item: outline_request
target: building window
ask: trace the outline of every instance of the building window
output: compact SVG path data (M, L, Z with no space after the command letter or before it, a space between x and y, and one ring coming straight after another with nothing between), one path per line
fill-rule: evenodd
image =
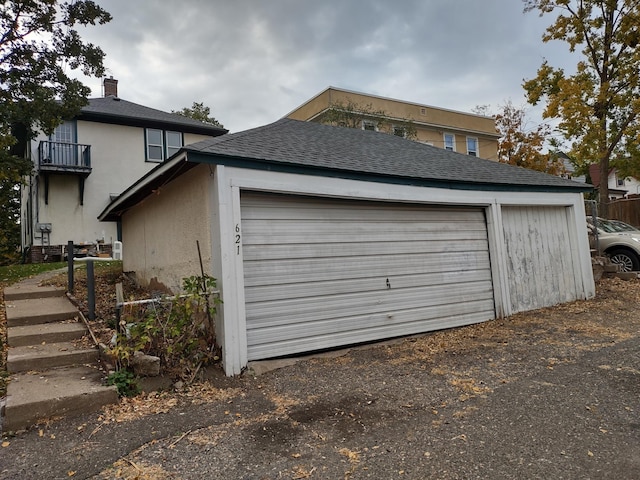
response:
M156 129L146 129L146 140L147 148L146 152L147 160L153 162L162 162L164 158L163 131Z
M183 145L182 133L178 132L166 131L166 157L169 158L177 152Z
M75 143L75 133L76 127L75 122L65 121L59 125L55 128L53 136L52 141L62 143Z
M371 121L363 120L362 123L362 129L364 130L377 131L376 125L375 122Z
M451 151L455 151L455 135L450 133L445 133L444 136L444 148L447 150Z
M72 166L77 165L77 148L75 147L77 134L77 129L75 121L65 121L57 126L49 139L50 141L48 148L48 152L43 152L45 157L41 161L54 164Z
M406 131L404 127L398 126L393 126L393 133L396 137L397 136L405 138L406 136Z
M474 156L478 157L478 139L474 137L467 137L467 151L468 155Z
M175 154L183 145L183 137L182 133L173 131L165 131L158 129L146 129L146 160L152 162L161 162Z

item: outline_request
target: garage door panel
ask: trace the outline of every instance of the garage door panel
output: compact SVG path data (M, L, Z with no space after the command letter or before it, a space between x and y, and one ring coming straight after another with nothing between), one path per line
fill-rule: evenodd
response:
M390 336L396 336L394 332L403 331L404 325L420 321L424 322L439 321L442 316L441 310L436 306L418 308L395 311L391 314L381 313L376 313L365 315L357 315L335 318L327 318L311 322L271 325L266 325L262 328L256 328L251 330L249 338L250 343L270 342L279 340L286 341L300 337L300 330L303 329L305 338L323 334L327 332L340 333L355 330L388 328ZM453 305L448 309L449 317L462 315L469 316L482 312L493 311L492 302L482 299L469 301L466 305L459 304Z
M315 232L310 226L305 230L299 227L285 226L271 226L270 230L260 231L254 236L250 233L244 232L243 241L245 245L317 244L334 243L360 243L363 237L372 242L409 241L440 241L450 239L452 230L435 231L429 230L423 232L414 230L410 231L388 225L380 225L375 228L369 228L365 229L352 226L339 229L317 223ZM481 240L486 238L486 231L460 229L455 232L467 232L465 238L472 240Z
M483 210L311 198L241 193L243 261L248 354L250 360L291 354L316 349L380 339L483 321L495 317L486 225Z
M352 279L373 277L385 279L390 276L404 274L414 274L431 271L445 272L450 271L463 272L467 270L488 270L490 265L488 258L480 258L472 252L461 252L454 255L438 254L392 255L383 255L367 257L355 257L341 258L340 263L328 261L324 258L318 259L303 259L257 262L246 262L245 267L246 287L265 284L272 284L339 279Z
M246 245L242 248L245 261L271 261L283 259L321 258L348 257L358 255L387 255L390 251L396 254L412 254L416 252L441 254L452 252L482 251L486 249L487 242L485 233L485 238L472 239L468 238L452 243L450 239L446 240L395 241L365 242L304 244L276 244Z
M513 312L525 311L550 306L580 298L579 282L575 275L571 243L567 240L570 236L568 228L566 207L503 207L502 215L505 244L507 251L507 265L511 307Z
M344 316L365 315L384 312L394 312L398 310L414 309L424 305L435 306L447 306L461 304L486 298L491 289L491 284L487 282L483 283L462 284L462 288L451 291L451 286L425 287L420 287L362 292L347 294L332 295L330 301L324 296L261 302L247 305L247 316L252 319L252 328L261 326L301 322L312 322L320 319Z
M278 220L284 222L317 220L335 222L345 221L350 222L375 222L389 214L399 221L414 222L424 221L424 207L407 204L389 204L379 203L373 211L365 201L359 206L352 201L328 200L314 205L308 202L317 202L317 199L307 199L303 197L294 201L288 200L286 196L282 196L276 199L277 204L266 205L260 200L250 201L245 198L242 203L247 212L243 214L243 219L258 222ZM451 208L430 207L430 222L437 223L450 224L451 216ZM463 224L467 222L478 222L478 209L457 208L456 220Z
M284 341L273 340L261 343L254 339L249 348L249 357L255 359L273 357L273 351L286 352L290 355L310 351L330 348L340 346L373 341L385 338L391 338L456 327L482 322L488 319L482 312L463 315L441 316L426 324L422 318L396 327L390 332L387 327L370 328L358 330L356 335L353 331L341 332L294 339Z
M319 291L326 295L372 291L376 289L384 290L387 285L381 286L379 277L356 279L321 281L313 282L313 285L290 283L286 284L286 290L283 285L272 282L245 289L245 299L247 303L254 303L272 300L280 300L298 298L311 298ZM457 288L460 283L486 281L488 271L484 270L477 270L425 273L413 275L389 276L390 284L397 288L404 288L422 285L442 285Z

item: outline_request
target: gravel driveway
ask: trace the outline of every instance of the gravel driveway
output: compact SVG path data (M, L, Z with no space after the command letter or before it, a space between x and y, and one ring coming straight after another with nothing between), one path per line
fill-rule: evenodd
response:
M152 394L125 401L101 414L54 422L4 440L0 453L0 478L191 479L426 479L536 479L638 479L640 470L640 283L609 279L598 283L598 298L472 326L353 349L334 356L312 358L256 376L250 369L243 377L227 379L217 370L207 372L208 380L179 393Z

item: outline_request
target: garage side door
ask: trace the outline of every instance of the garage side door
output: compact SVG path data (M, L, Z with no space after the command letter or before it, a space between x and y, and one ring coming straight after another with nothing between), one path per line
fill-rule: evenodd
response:
M566 207L502 207L502 217L507 256L507 267L511 306L514 313L545 307L574 300L579 298L570 240Z
M344 201L243 193L241 199L248 358L252 360L315 350L399 336L479 322L495 318L486 224L483 211L478 209L429 208L387 203Z

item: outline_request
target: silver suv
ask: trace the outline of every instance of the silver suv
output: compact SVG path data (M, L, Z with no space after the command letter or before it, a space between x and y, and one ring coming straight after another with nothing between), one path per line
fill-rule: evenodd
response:
M600 248L600 252L605 254L610 257L612 263L620 265L620 270L624 272L635 271L640 270L640 230L630 225L618 220L610 220L601 218L597 218L597 235ZM587 217L590 247L592 249L596 249L596 239L594 233L593 217Z

